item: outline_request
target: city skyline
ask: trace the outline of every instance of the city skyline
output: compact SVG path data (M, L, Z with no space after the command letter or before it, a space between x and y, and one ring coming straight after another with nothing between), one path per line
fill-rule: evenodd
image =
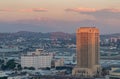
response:
M118 33L119 33L120 26L119 28L120 23L120 1L118 0L102 0L98 1L94 0L89 0L91 1L86 0L82 1L78 0L73 0L69 1L65 0L51 0L53 1L45 0L24 0L20 1L16 0L12 1L8 1L4 0L5 1L1 1L0 6L0 29L1 27L0 32L11 32L24 31L43 32L54 32L59 31L71 33L75 33L75 31L78 27L85 26L96 26L101 30L101 34Z

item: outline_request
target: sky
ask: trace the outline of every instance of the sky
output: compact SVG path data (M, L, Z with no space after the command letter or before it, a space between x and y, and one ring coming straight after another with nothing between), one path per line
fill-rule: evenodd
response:
M88 27L88 26L92 27L96 27L100 29L100 33L103 34L116 33L120 33L119 28L120 30L120 0L0 0L0 32L13 32L24 31L43 32L58 32L56 31L62 32L73 33L75 32L77 28L82 27Z

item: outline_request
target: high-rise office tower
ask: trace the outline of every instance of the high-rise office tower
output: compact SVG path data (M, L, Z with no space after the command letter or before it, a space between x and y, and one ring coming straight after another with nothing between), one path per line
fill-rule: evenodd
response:
M77 66L73 69L73 73L71 74L76 75L87 76L91 76L98 75L100 70L99 61L100 57L99 56L99 30L97 28L93 27L82 27L78 29L77 28L76 37L76 45L77 49L76 47L77 62Z

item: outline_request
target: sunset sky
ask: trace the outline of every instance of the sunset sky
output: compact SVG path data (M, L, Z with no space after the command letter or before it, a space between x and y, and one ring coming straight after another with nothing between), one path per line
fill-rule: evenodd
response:
M44 32L54 32L59 31L63 32L74 33L77 28L84 26L94 26L99 28L102 35L103 34L116 33L120 33L120 0L0 0L0 32L10 32L25 31Z

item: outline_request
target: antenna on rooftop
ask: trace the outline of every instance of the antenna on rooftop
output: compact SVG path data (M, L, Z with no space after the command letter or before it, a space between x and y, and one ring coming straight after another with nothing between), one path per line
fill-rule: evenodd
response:
M93 28L95 28L95 24L93 24Z

